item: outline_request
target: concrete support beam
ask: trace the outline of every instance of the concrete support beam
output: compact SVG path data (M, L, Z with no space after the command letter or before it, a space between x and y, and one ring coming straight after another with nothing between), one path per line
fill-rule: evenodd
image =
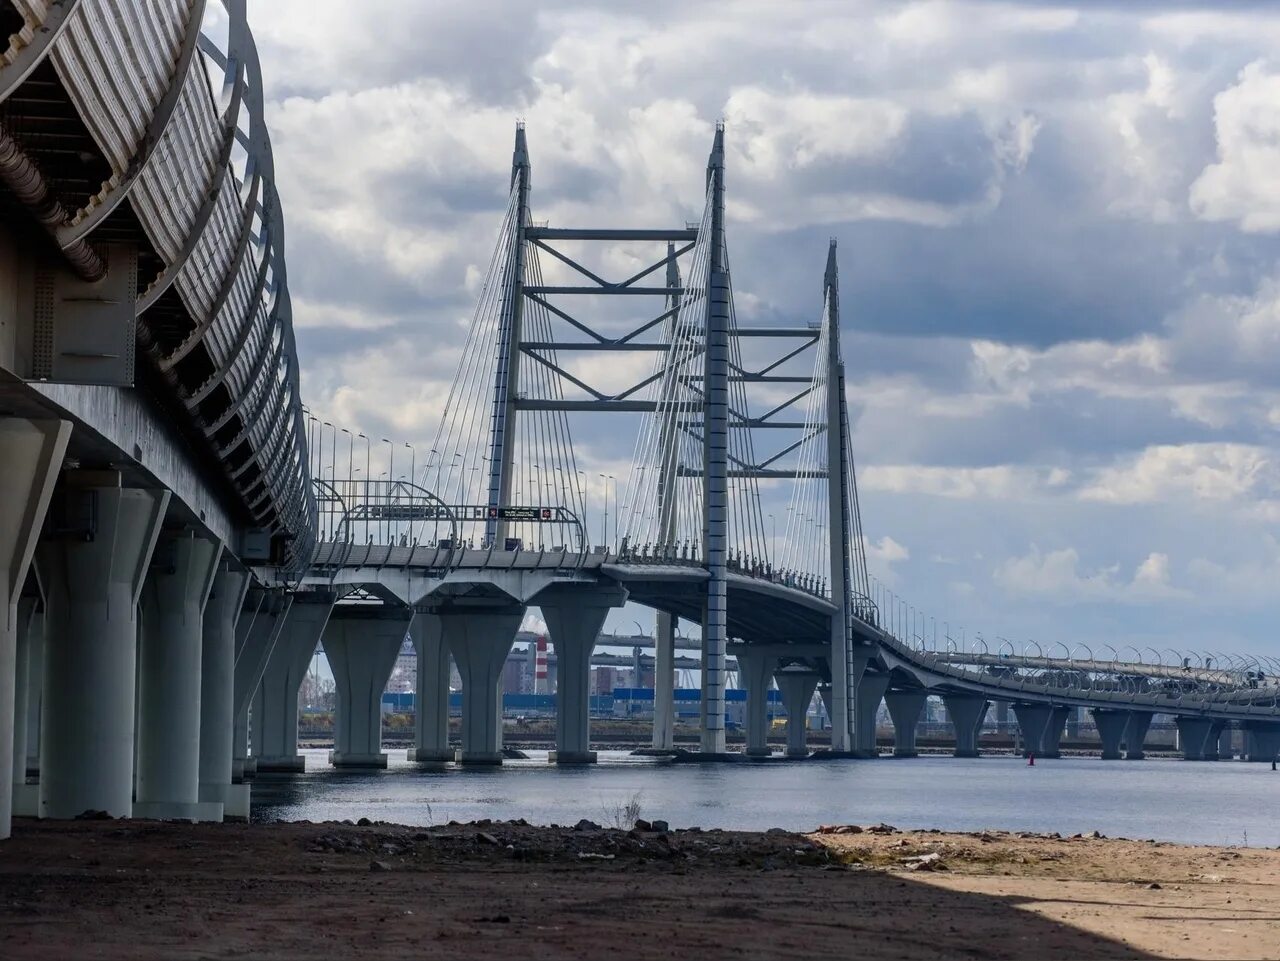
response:
M956 743L954 757L979 757L978 737L990 703L980 696L957 694L945 694L943 699L946 710L954 729Z
M1185 760L1217 760L1217 752L1218 722L1210 718L1187 716L1177 716L1174 721L1177 727L1179 746Z
M301 683L332 611L333 601L331 596L304 599L303 595L295 595L262 676L255 699L251 723L252 748L256 761L256 772L299 772L305 770L305 759L298 754L298 697Z
M1232 725L1228 722L1222 724L1218 737L1218 741L1216 746L1218 759L1223 760L1231 760L1235 757L1233 739L1234 734Z
M1041 745L1041 756L1047 758L1060 758L1060 743L1064 732L1064 728L1072 713L1072 708L1065 706L1057 706L1052 709L1048 724L1045 729Z
M60 530L72 530L81 523L80 534L69 533L40 542L36 562L46 598L46 670L41 729L40 815L49 818L72 818L88 810L104 811L112 817L130 817L133 804L135 728L135 674L138 639L138 602L170 493L120 487L118 473L68 472Z
M589 711L590 659L598 636L610 609L625 602L625 592L601 592L593 588L590 592L564 591L541 595L537 601L548 628L549 640L557 655L556 720L556 750L548 757L551 762L561 764L595 763L597 756L590 748Z
M895 744L893 755L897 757L916 757L918 753L916 749L916 734L919 720L924 708L928 695L926 690L902 690L887 692L884 696L894 727Z
M25 756L26 742L15 745L15 706L20 600L70 435L70 423L58 420L40 421L8 417L0 418L0 839L9 837L15 784L25 783L25 761L20 764L23 777L14 781L14 751ZM25 627L29 627L31 611L27 612Z
M19 599L16 627L15 677L13 723L12 780L13 790L12 813L16 816L35 816L38 811L38 786L27 784L27 765L29 681L32 649L35 645L33 636L43 631L43 614L38 609L42 599L34 594L22 594ZM28 578L28 588L34 583L34 578Z
M854 752L857 757L874 758L879 756L876 734L876 720L880 705L889 683L889 675L863 672L856 686L854 729Z
M336 684L335 749L330 753L329 762L337 768L386 768L388 756L381 751L381 699L410 625L413 613L406 610L400 618L330 618L323 631L323 644Z
M199 800L204 803L220 803L223 807L224 819L247 819L249 814L249 786L233 782L234 753L236 624L240 617L249 580L249 574L233 569L225 559L216 573L204 613L202 631L199 767Z
M524 614L524 608L503 608L442 612L443 635L461 676L463 688L462 747L458 758L461 763L494 765L502 763L502 728L500 688L503 668Z
M417 654L417 680L415 698L415 745L408 753L408 760L425 763L440 763L454 760L454 753L449 746L449 700L450 656L443 637L443 625L440 617L434 613L418 612L414 617L409 628Z
M1055 708L1050 705L1041 703L1014 703L1013 710L1017 720L1022 742L1022 757L1046 757L1046 745L1050 742L1057 743L1050 732L1055 718Z
M670 751L674 749L674 732L675 710L674 698L675 682L675 630L678 624L678 617L662 611L656 611L656 620L654 690L654 714L652 740L652 747L657 750Z
M235 722L233 746L233 782L240 783L245 775L256 772L257 757L249 755L249 718L251 703L259 704L258 718L253 722L259 731L258 742L261 746L261 726L265 713L259 696L262 676L283 630L293 603L293 596L276 591L253 588L248 593L240 616L236 624L233 705Z
M1096 708L1091 711L1101 742L1101 759L1121 759L1126 731L1129 725L1130 711Z
M808 758L809 752L806 741L807 735L807 713L819 680L818 674L806 668L792 666L775 671L775 679L782 696L784 707L787 713L787 758Z
M769 757L772 753L767 742L769 724L767 697L777 665L777 659L762 652L752 650L749 645L743 645L736 652L739 682L746 692L745 732L746 736L745 754L750 757Z
M1245 738L1243 758L1249 762L1262 763L1275 762L1280 754L1280 723L1273 723L1249 721L1243 724Z
M222 802L199 802L200 737L202 678L203 614L221 554L221 546L189 531L165 532L158 541L144 585L141 602L142 626L139 640L137 766L134 817L148 818L222 821Z
M1129 715L1129 720L1125 732L1124 739L1126 747L1125 756L1127 760L1141 760L1145 758L1143 748L1146 736L1153 718L1153 713L1138 711L1132 711Z

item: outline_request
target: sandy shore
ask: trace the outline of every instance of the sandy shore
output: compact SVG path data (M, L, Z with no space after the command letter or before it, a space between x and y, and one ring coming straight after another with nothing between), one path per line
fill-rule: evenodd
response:
M0 844L0 944L5 958L459 957L548 958L624 957L867 958L1280 958L1280 850L1192 847L1129 840L894 831L810 834L536 828L516 823L484 823L421 829L375 824L180 825L99 821L44 823L17 821L13 839Z

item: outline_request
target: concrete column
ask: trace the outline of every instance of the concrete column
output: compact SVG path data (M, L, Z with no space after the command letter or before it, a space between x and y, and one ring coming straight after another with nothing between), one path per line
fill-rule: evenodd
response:
M500 686L505 662L524 614L521 608L480 609L442 613L443 636L461 675L463 688L462 745L459 761L465 764L500 764L502 760ZM559 684L563 684L567 665L559 664Z
M589 703L590 659L601 629L611 607L620 605L626 596L594 589L590 592L556 593L556 600L539 598L539 606L548 627L549 640L557 655L556 720L556 750L548 757L552 763L571 764L595 763L597 755L590 750L589 727Z
M225 559L219 566L205 609L202 626L199 769L199 800L203 803L222 803L224 819L247 819L249 814L249 791L246 785L233 783L234 733L236 715L234 691L236 624L241 614L249 579L248 573L233 569Z
M188 530L161 534L145 581L141 601L142 627L139 639L137 765L134 817L163 819L222 820L221 802L199 804L199 771L203 627L203 614L221 553L221 546Z
M807 714L818 680L817 673L802 667L793 666L775 671L775 679L780 690L787 715L787 757L792 758L808 757L809 753L806 741L807 731Z
M257 755L262 748L261 726L265 711L261 706L261 680L268 661L285 626L294 596L271 590L251 588L247 594L240 616L236 623L233 704L235 722L233 766L233 782L240 783L245 775L256 773ZM252 725L258 730L254 755L249 754L250 704L258 704L258 714Z
M876 719L882 699L889 683L889 674L873 674L864 672L857 685L855 700L855 720L854 724L855 754L860 757L874 758L879 756L876 735Z
M335 748L330 754L330 763L337 768L386 768L388 756L381 751L381 707L382 695L409 628L413 612L405 611L392 618L347 617L329 619L323 634L324 649L335 679L337 698L337 710L335 718Z
M1101 759L1120 759L1126 730L1129 724L1130 712L1122 710L1096 708L1091 711L1101 742Z
M407 752L409 761L439 763L454 760L454 753L449 746L449 701L450 655L443 638L443 625L440 617L435 613L417 612L410 626L410 631L417 653L417 680L415 698L415 746Z
M956 757L979 757L978 742L979 733L990 703L980 696L958 694L943 695L944 704L955 733L956 745L954 753Z
M298 697L301 683L333 608L333 597L324 594L321 599L304 599L304 595L295 595L263 673L252 719L252 746L258 772L302 772L305 768L305 759L298 754Z
M66 534L40 542L36 559L46 598L46 670L41 730L40 815L49 818L72 818L88 810L102 810L114 817L130 817L133 803L135 728L135 672L138 642L138 601L168 502L170 492L121 488L119 473L83 471L67 473L59 528Z
M1211 718L1187 716L1179 716L1174 719L1178 732L1180 746L1185 760L1217 760L1217 735L1216 722Z
M1216 747L1216 751L1218 759L1225 760L1232 760L1234 757L1233 734L1233 729L1230 723L1228 722L1223 724L1218 736L1218 741Z
M1153 713L1138 711L1131 711L1125 731L1124 738L1126 752L1125 757L1129 760L1141 760L1145 758L1143 748L1146 736L1153 717Z
M674 749L674 732L675 710L674 698L675 682L675 630L678 624L678 618L664 611L656 611L654 695L654 711L652 747L657 750L670 751Z
M0 417L0 605L0 839L9 837L15 784L25 783L25 761L21 765L22 778L14 782L14 752L25 755L26 742L15 746L15 705L18 634L20 623L20 597L26 583L38 537L46 516L72 427L65 421L32 421L18 418ZM27 612L26 626L31 620Z
M1009 701L998 701L996 704L996 722L997 732L1002 735L1009 733L1010 729L1009 713L1010 709Z
M38 811L38 787L27 784L27 736L30 660L34 633L42 631L43 617L37 610L42 600L35 594L22 594L19 599L16 624L15 677L13 722L12 781L13 789L12 813L16 816L35 816ZM28 578L28 588L34 582L34 578Z
M1047 758L1060 758L1060 744L1065 725L1073 709L1065 706L1057 706L1052 709L1049 720L1043 735L1040 756Z
M897 757L916 757L918 753L916 749L916 735L918 723L928 696L925 690L888 691L884 696L894 727L895 744L893 755Z
M35 613L29 632L29 655L27 683L27 713L26 774L29 781L38 780L39 772L40 732L41 709L44 685L46 621L44 611L40 610ZM32 793L27 809L22 812L24 816L36 816L38 812L38 789Z
M1013 707L1022 740L1022 756L1045 757L1044 745L1053 717L1054 710L1050 705L1041 703L1016 703Z
M745 754L750 757L769 757L772 753L767 741L769 724L768 720L767 699L773 675L777 666L777 658L743 645L737 648L735 654L738 666L739 682L746 692L746 705L745 720L746 745Z
M1280 724L1254 721L1244 723L1245 741L1244 757L1246 761L1267 763L1275 761L1280 753Z

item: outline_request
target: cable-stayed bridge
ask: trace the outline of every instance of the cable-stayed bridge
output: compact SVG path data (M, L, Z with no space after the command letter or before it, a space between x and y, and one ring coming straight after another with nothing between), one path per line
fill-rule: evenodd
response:
M697 628L702 689L700 758L725 759L724 690L731 653L748 696L747 754L766 754L765 693L776 682L792 717L801 718L818 690L833 720L830 756L873 756L875 711L887 702L901 755L910 755L925 697L942 696L956 731L957 753L971 755L990 703L1012 704L1028 751L1053 756L1069 710L1092 709L1107 755L1138 757L1153 714L1176 715L1187 757L1215 756L1226 725L1244 728L1246 756L1270 760L1280 745L1280 664L1264 658L1158 651L1019 648L923 637L918 616L868 576L845 396L837 248L817 253L808 324L764 327L738 321L725 213L725 131L714 133L697 219L666 229L550 226L535 220L526 131L517 129L509 192L456 377L431 448L426 452L320 421L302 407L277 194L258 63L242 0L0 0L0 200L0 563L7 592L0 670L0 811L70 818L89 808L120 815L207 818L247 814L246 770L297 769L297 689L321 640L339 688L335 765L381 766L379 698L406 631L419 649L417 760L452 761L447 714L450 657L463 677L462 763L501 762L500 672L527 609L540 608L559 659L557 762L592 761L587 715L590 654L609 611L631 602L657 610L654 748L672 747L675 639L680 621ZM608 496L574 449L586 417L632 445L631 464L597 538L588 505ZM787 754L806 756L804 724L793 724Z

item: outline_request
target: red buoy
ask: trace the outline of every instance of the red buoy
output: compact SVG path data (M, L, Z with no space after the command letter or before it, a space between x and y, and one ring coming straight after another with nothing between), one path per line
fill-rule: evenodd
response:
M1034 766L1035 762L1034 758L1034 754L1028 754L1028 766Z

